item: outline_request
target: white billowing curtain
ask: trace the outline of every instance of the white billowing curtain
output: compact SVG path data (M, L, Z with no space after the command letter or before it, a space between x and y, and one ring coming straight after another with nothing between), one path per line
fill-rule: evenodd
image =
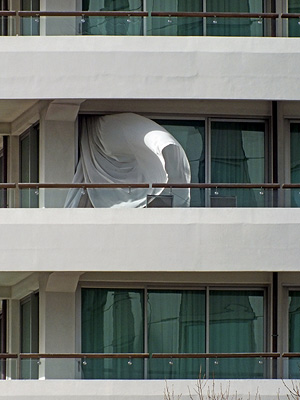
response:
M189 162L183 149L173 136L162 127L150 119L131 113L125 113L100 117L94 116L87 116L82 118L82 126L80 148L81 155L73 181L75 183L154 183L189 183L191 178ZM152 194L156 195L169 193L169 189L149 189L101 189L87 189L89 206L96 207L116 208L127 207L145 207L147 194ZM190 202L190 189L173 189L174 197L173 206L178 207L188 207ZM73 189L69 191L64 207L75 207L82 206L82 191L78 189Z

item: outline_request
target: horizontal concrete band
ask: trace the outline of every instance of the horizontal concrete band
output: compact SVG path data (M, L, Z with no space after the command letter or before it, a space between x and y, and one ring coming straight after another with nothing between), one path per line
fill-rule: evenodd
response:
M0 399L12 399L16 400L35 399L44 399L66 400L77 399L83 400L102 399L127 400L125 399L154 400L163 399L165 390L168 389L172 395L173 392L175 400L181 395L181 399L185 400L190 399L189 392L190 391L195 400L199 400L199 398L193 389L197 389L198 382L190 380L162 381L127 381L123 380L117 381L94 381L53 380L51 381L0 381ZM208 392L218 395L229 393L229 396L223 398L237 398L247 400L253 400L259 398L263 400L286 399L289 392L288 388L292 389L294 384L298 385L298 382L275 380L225 380L205 381L200 382L204 395L207 396Z
M0 271L154 271L181 272L200 271L299 271L300 223L300 209L196 209L12 209L0 210Z
M299 40L294 38L180 37L123 37L93 36L87 37L77 36L42 36L40 37L2 37L0 43L0 67L2 72L0 78L0 99L91 99L95 98L102 99L120 98L135 99L222 99L300 100L300 93L295 82L300 79L300 51Z

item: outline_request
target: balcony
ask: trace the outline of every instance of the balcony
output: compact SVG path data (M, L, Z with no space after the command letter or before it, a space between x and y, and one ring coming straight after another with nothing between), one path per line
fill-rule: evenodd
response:
M298 23L300 13L291 12L285 13L265 12L261 10L254 12L232 12L216 10L204 11L176 11L172 10L156 11L138 11L129 9L120 11L107 10L95 11L86 10L80 11L0 11L0 19L2 36L8 35L12 36L61 35L103 35L154 36L229 36L252 37L284 36L300 37L300 28ZM276 30L277 23L284 27L280 32Z
M117 202L113 207L106 206L105 200L101 206L94 206L89 200L89 193L93 192L104 198L113 194L120 193L125 194L128 199L128 208L135 208L130 203L131 194L145 199L142 208L180 208L185 207L198 208L209 207L216 208L268 208L287 207L296 208L300 206L300 184L256 183L192 183L188 184L164 183L140 184L134 183L112 184L70 183L1 183L0 188L0 208L68 208L73 206L67 204L66 199L70 190L80 196L79 208L115 208L124 207L123 203L119 207ZM180 200L190 192L190 203L183 204Z

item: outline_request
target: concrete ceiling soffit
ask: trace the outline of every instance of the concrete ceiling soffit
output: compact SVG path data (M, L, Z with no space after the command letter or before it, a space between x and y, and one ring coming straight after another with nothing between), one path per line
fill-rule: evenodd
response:
M59 292L74 293L77 287L79 279L82 274L81 272L54 272L49 275L46 285L46 291L49 292Z
M16 285L12 286L12 290L11 297L15 299L21 299L29 294L38 290L39 288L39 273L32 273L32 274L18 283Z
M10 292L12 292L11 287L4 287L0 286L0 300L3 299L7 299L11 298L12 293Z
M59 121L74 122L76 119L79 111L80 105L84 100L77 101L73 100L75 101L65 102L61 102L55 101L50 104L47 110L45 119L48 121Z
M11 123L0 123L0 135L9 135L11 132Z

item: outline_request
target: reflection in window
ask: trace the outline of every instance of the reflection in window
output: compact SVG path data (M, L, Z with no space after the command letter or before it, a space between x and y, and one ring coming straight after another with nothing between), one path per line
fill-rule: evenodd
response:
M20 182L25 183L37 183L39 180L39 129L37 125L32 127L25 133L20 137ZM26 190L21 190L21 207L27 208L28 207L32 208L34 207L38 207L38 197L33 189Z
M151 21L147 20L147 31L149 35L172 36L199 36L203 35L203 18L181 17L175 17L152 17ZM150 12L154 11L159 12L159 11L166 12L203 12L202 0L147 0L147 10Z
M290 126L290 165L291 183L300 183L300 123L291 123ZM299 189L294 189L296 190L291 190L291 207L300 207L300 200Z
M249 122L225 122L212 122L211 127L211 183L263 183L265 180L265 128L264 123ZM243 189L238 192L236 205L246 207L263 206L264 202L264 198L256 191L247 189ZM233 189L223 189L219 191L221 196L231 196L235 194Z
M2 16L0 16L0 36L4 36L8 35L8 17ZM0 0L0 11L8 11L8 0Z
M20 306L21 326L21 353L39 353L39 293L34 293L22 301ZM21 379L38 379L38 365L35 359L23 359L21 365Z
M289 292L289 352L300 352L300 291L293 290ZM299 359L291 358L289 361L289 376L291 379L295 378L299 378Z
M300 35L300 25L298 24L299 20L298 18L289 18L288 21L288 28L289 36L292 37L299 37ZM291 13L300 13L300 4L299 0L288 0L288 12Z
M264 300L263 291L221 291L211 291L210 296L210 303L209 307L210 311L209 328L210 335L209 350L212 353L239 353L264 352ZM244 379L251 377L257 379L262 377L264 372L264 365L259 363L257 359L222 359L216 364L212 359L210 363L210 374L217 379L229 378Z
M156 290L94 289L88 288L81 291L82 304L81 331L83 353L140 353L144 352L155 353L225 353L264 352L264 290L258 290L168 290ZM144 363L141 359L132 359L132 365L128 365L128 359L87 359L82 366L82 376L86 379L141 379L145 377L152 379L197 379L200 373L208 377L223 378L264 378L265 368L257 359L221 359L218 364L208 363L203 359L167 359L151 358Z
M207 30L206 34L209 36L263 36L263 21L259 19L247 18L211 18L207 18ZM206 12L226 12L263 13L263 0L223 0L206 0Z
M136 17L129 18L128 16L125 17L86 17L85 21L82 25L82 33L85 35L141 35L143 27L142 22L142 18ZM142 11L142 0L84 0L82 8L83 11L128 11L126 10L135 11Z
M210 127L210 144L209 148L205 144L205 121L177 121L157 120L157 122L163 126L174 136L184 149L189 160L191 169L192 183L264 183L266 174L265 167L265 124L262 122L242 122L212 121ZM255 207L264 206L265 198L260 194L258 190L246 189L222 189L218 188L218 197L235 199L236 205L240 207ZM191 189L191 207L205 206L205 190ZM209 166L207 160L211 160ZM174 189L174 197L177 193ZM208 171L204 168L206 164Z
M39 19L31 17L27 17L29 18L23 18L21 19L22 23L22 35L27 35L32 36L39 35L40 29ZM22 0L21 5L21 10L24 11L39 11L40 9L40 0Z

